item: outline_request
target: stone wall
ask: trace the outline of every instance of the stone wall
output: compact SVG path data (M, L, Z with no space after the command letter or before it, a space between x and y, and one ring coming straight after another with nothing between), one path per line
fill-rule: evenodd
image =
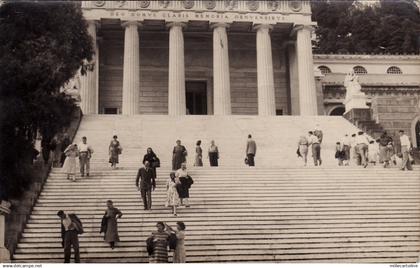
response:
M140 96L139 105L141 114L168 114L168 85L169 35L167 31L157 32L146 32L139 31L140 44ZM258 111L257 102L256 43L255 33L228 33L231 87L232 114L247 114L256 115ZM101 29L102 39L100 46L99 91L99 110L102 114L105 107L112 108L118 108L121 112L122 98L122 86L124 38L124 31L120 29L108 29ZM202 81L207 83L208 97L208 107L212 107L213 83L213 61L212 57L213 51L212 32L206 32L198 33L184 32L185 52L185 67L186 81ZM289 110L288 103L285 53L281 47L282 39L272 36L272 46L276 105L276 109L282 110L283 114L287 114ZM210 115L213 109L209 109Z
M34 206L42 190L51 169L51 162L45 165L40 154L38 158L34 163L33 167L36 175L33 182L20 198L9 200L12 205L10 214L6 215L5 230L5 245L10 252L11 255L13 255L19 240L28 220ZM72 141L79 127L82 115L81 111L78 107L73 116L73 120L67 130L67 132Z
M406 94L408 95L386 96L377 96L372 99L372 114L374 119L391 135L396 138L398 144L398 132L400 129L404 130L407 135L410 136L412 142L414 143L413 121L420 116L420 95L416 94Z

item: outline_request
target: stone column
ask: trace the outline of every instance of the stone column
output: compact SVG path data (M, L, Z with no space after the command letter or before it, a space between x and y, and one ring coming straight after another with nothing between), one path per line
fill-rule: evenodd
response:
M123 74L122 105L122 115L131 115L138 114L139 108L139 95L140 87L139 70L140 66L139 51L139 40L138 27L140 23L136 21L127 21L122 24L123 27L125 27L124 48L124 67Z
M99 22L90 20L92 21L88 21L88 33L91 35L95 54L91 63L93 67L87 71L85 75L81 76L81 84L80 93L81 101L80 106L83 114L98 114L98 87L97 78L99 65L98 50L96 33Z
M258 93L258 115L271 116L276 115L275 97L274 84L274 78L272 58L272 49L271 44L270 31L273 26L264 24L254 26L257 31L256 36L257 58L257 71Z
M0 263L5 263L10 262L10 253L6 247L5 246L5 215L10 214L10 203L5 201L1 201L0 206Z
M299 105L300 115L317 115L317 99L316 92L314 75L313 70L313 58L311 40L311 34L312 26L304 26L300 25L295 28L296 34L296 52L298 64L299 95Z
M298 66L296 52L296 46L295 42L289 42L287 45L288 52L289 82L290 98L290 102L291 108L290 106L291 115L298 115L300 114L299 107L299 89L298 70Z
M168 115L186 115L186 103L185 80L184 52L184 44L183 33L182 29L186 24L179 22L172 22L167 25L170 28L169 33L169 67L168 90Z
M214 96L214 115L231 115L231 105L230 82L229 60L228 47L228 40L226 30L229 24L223 23L216 23L211 25L213 29L213 76L214 84L213 82Z

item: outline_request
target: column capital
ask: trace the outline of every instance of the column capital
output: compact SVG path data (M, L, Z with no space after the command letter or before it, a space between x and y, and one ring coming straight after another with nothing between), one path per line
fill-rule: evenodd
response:
M314 26L312 25L301 25L297 24L299 25L294 25L292 30L291 31L290 36L292 36L296 35L297 32L303 30L309 30L310 32L314 31Z
M132 25L136 25L138 27L142 26L142 23L139 21L133 20L129 20L131 21L123 21L121 24L121 26L125 28L126 27Z
M232 23L220 22L216 22L214 23L210 23L210 25L209 25L211 29L217 28L218 27L229 28L231 24Z
M269 24L254 24L253 27L253 29L258 31L261 30L266 30L271 31L274 27L273 25Z
M171 28L173 27L180 26L181 28L185 28L187 26L187 22L178 21L174 21L172 22L166 22L166 27Z
M86 20L89 26L90 25L95 25L98 29L100 26L100 21L98 20Z

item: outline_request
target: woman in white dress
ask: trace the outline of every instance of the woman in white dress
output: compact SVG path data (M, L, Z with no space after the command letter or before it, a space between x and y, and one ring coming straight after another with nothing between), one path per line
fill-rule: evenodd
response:
M178 192L176 187L177 187L176 177L174 172L170 172L170 177L167 182L167 196L165 205L166 207L170 207L170 205L173 209L173 215L176 216L177 216L176 212L176 208L179 204L179 197Z
M70 144L64 151L65 156L66 154L66 158L63 165L63 172L67 174L67 179L69 180L76 181L76 176L77 168L76 163L77 163L76 159L78 156L78 151L77 144Z

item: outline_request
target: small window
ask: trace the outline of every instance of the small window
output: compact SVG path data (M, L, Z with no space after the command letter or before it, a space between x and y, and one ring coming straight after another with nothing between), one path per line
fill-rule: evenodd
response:
M367 70L362 66L355 66L353 69L355 74L361 75L362 74L367 74Z
M318 68L321 72L323 75L331 73L331 69L329 67L325 66L319 66Z
M283 115L283 109L276 109L276 115L278 116Z
M387 74L402 74L402 72L400 68L396 66L392 66L387 69Z
M118 114L118 108L104 108L104 114Z

